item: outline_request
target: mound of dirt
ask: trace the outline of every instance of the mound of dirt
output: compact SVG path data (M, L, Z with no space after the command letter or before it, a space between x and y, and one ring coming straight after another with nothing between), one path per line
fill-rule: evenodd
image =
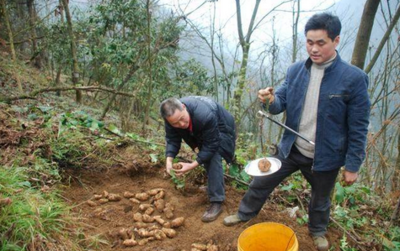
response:
M71 205L75 206L74 211L84 218L84 232L86 236L100 235L108 241L109 245L104 245L100 250L115 250L174 251L191 250L193 244L218 246L219 251L237 251L237 238L244 229L254 224L267 221L272 221L282 223L294 229L299 240L300 250L309 251L315 251L312 240L309 236L307 227L299 225L284 212L280 213L274 205L268 203L256 218L248 222L231 227L224 226L222 222L224 217L236 212L243 193L227 186L226 197L224 204L224 212L216 221L209 223L203 223L200 219L208 205L207 195L204 189L192 189L183 193L175 189L169 178L165 176L162 168L156 167L147 167L144 171L131 176L117 169L110 170L106 173L102 172L86 171L81 172L79 178L74 178L64 195ZM121 195L136 194L150 191L156 187L165 191L164 201L174 206L174 217L167 220L163 213L156 211L151 216L159 215L168 222L177 217L184 217L184 224L178 228L175 228L176 234L175 238L165 238L161 240L150 240L142 246L124 247L123 241L117 233L122 229L129 229L137 240L144 239L138 235L139 229L135 227L134 213L142 212L139 208L141 204L134 202L127 196L117 201L111 201L101 204L94 200L95 195L103 194L104 192ZM330 231L328 238L332 242L337 244L334 250L338 250L340 234ZM152 203L151 195L150 197L141 203ZM87 203L88 199L96 202L95 206ZM158 223L150 223L156 225Z

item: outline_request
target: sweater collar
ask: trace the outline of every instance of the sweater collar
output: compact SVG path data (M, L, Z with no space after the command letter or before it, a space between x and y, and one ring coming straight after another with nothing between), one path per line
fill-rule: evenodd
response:
M341 61L340 55L339 54L337 50L336 51L336 56L333 60L333 62L328 62L326 63L331 63L331 65L325 69L325 73L332 71L333 71L339 61ZM305 62L305 66L309 71L313 63L311 59L312 58L308 58Z

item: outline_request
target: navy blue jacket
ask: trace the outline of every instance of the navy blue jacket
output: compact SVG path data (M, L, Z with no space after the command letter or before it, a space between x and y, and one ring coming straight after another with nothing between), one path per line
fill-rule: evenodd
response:
M313 166L313 170L320 171L327 171L339 168L345 165L345 169L357 173L365 157L366 138L369 124L370 102L368 92L368 77L363 71L341 60L338 54L331 66L325 69L325 73L321 83L318 105L316 132L315 153ZM275 92L275 100L269 107L270 113L277 114L286 111L286 125L298 131L310 77L310 68L313 62L309 59L294 64L288 69L285 81L281 87ZM296 135L288 131L285 131L279 146L281 156L287 158L296 139Z
M173 128L165 119L166 143L166 157L171 157L175 158L179 151L181 146L182 138L193 150L197 147L200 149L196 159L199 164L203 164L205 162L209 162L215 153L219 152L224 159L229 163L231 163L234 156L235 144L235 128L234 119L230 113L220 105L209 98L198 96L191 96L180 99L180 100L186 107L192 121L192 132L186 129Z

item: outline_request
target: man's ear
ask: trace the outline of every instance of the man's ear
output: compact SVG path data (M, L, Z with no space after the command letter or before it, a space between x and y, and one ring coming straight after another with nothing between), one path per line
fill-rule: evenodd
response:
M182 103L182 107L185 111L186 107L185 104Z
M340 36L339 35L334 39L334 43L336 44L337 47L340 41Z

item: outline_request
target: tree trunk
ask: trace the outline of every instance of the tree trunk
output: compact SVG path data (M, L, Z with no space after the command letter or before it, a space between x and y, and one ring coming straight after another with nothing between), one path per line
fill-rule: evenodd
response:
M34 66L39 69L42 67L41 63L41 59L38 51L36 38L37 36L35 24L36 20L36 12L35 8L34 3L35 0L27 0L27 4L29 15L29 23L31 27L31 37L32 47L31 49L32 59L34 59Z
M298 26L300 14L300 0L297 0L297 10L295 11L293 7L293 11L292 13L293 17L293 21L292 36L292 58L292 63L295 63L296 61L297 56L297 52L298 30Z
M152 96L152 88L153 90L152 81L152 70L151 49L151 15L150 4L150 0L147 0L146 4L147 16L147 40L148 64L148 69L149 75L148 80L149 78L147 101L145 109L145 115L142 128L142 133L145 134L146 132L146 128L149 123L149 115Z
M370 38L375 18L376 13L380 2L380 0L367 0L366 5L365 3L363 14L361 20L360 26L358 31L353 53L351 63L361 69L365 68L364 67L366 57Z
M398 133L397 149L398 153L395 165L393 179L392 178L393 184L393 189L391 190L400 190L400 130Z
M10 50L13 62L16 63L17 58L15 52L13 34L11 26L9 19L6 3L6 1L4 0L0 0L1 10L3 14L4 20L8 33L9 38ZM14 72L18 88L21 93L23 92L23 90L19 76L17 72Z
M135 64L134 66L133 64L129 72L125 77L125 78L121 84L118 87L116 91L117 92L119 92L130 79L135 72L140 68L139 66ZM117 93L114 93L109 101L105 107L99 119L99 120L103 120L110 109L112 104L114 101L117 95Z
M219 88L218 84L217 71L215 61L214 53L213 51L215 50L212 50L212 54L211 59L213 69L214 87L214 93L216 101L218 102L219 98ZM211 32L210 30L210 34L211 42L210 40L211 46L211 48L214 48L215 27L216 9L216 5L214 1L213 6L213 10L212 17L213 20L210 26Z
M76 42L74 37L72 23L72 19L69 8L68 4L68 0L62 0L63 6L65 13L67 21L67 28L70 41L71 45L71 52L73 61L72 70L72 82L74 86L77 86L79 81L79 66L77 56L77 49ZM80 90L76 90L76 101L77 103L81 103L82 99L82 94Z
M241 11L240 0L236 0L237 20L237 25L239 37L240 44L242 49L242 60L239 73L236 89L234 93L234 115L237 127L240 128L240 123L239 119L241 115L241 100L243 92L245 86L247 69L248 61L250 46L250 41L251 35L253 31L255 20L261 0L256 0L255 7L254 7L248 30L246 35L244 35L242 22Z
M400 208L400 197L396 207L393 212L392 217L391 215L391 220L394 220L392 221L397 220L395 219L399 217Z
M55 87L59 87L60 86L61 78L62 67L60 66L59 65L57 70L55 82ZM57 91L56 94L57 96L61 96L61 92L59 91Z
M16 55L14 46L13 33L11 28L11 24L10 24L8 12L5 0L0 0L1 8L3 14L4 20L8 33L9 38L10 50L13 62L14 61L16 61Z
M381 52L391 33L393 29L397 23L400 17L400 5L397 9L396 13L392 20L383 37L375 53L370 62L367 66L365 70L366 73L369 73L372 68L377 60Z

